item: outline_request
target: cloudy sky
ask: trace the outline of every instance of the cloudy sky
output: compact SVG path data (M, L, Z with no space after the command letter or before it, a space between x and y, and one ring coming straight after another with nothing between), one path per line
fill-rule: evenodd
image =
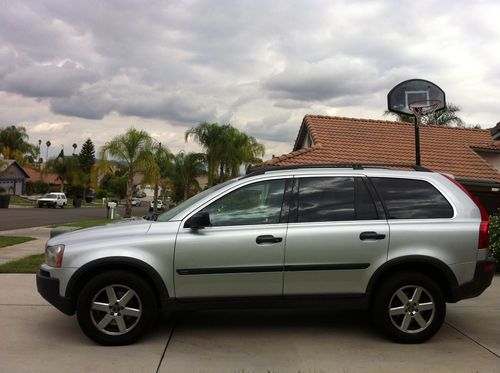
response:
M32 142L51 140L51 154L59 151L62 143L69 153L73 142L80 144L89 136L98 146L132 126L146 130L174 151L197 149L194 144L184 142L184 131L202 121L229 123L258 138L267 148L266 158L290 151L304 114L322 114L364 118L383 118L387 92L396 84L411 77L434 81L446 91L448 101L460 105L462 118L468 123L491 127L500 120L500 28L498 24L500 1L397 1L311 1L240 1L236 0L186 1L42 1L0 0L0 125L25 125Z

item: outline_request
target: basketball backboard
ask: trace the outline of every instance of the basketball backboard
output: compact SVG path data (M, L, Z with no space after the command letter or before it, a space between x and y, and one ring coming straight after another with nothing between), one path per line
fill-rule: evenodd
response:
M398 84L388 93L388 110L392 112L413 116L414 116L416 111L412 110L412 106L423 106L421 107L433 106L431 111L436 111L444 109L446 106L445 94L443 90L435 84L429 81L421 79L411 79Z

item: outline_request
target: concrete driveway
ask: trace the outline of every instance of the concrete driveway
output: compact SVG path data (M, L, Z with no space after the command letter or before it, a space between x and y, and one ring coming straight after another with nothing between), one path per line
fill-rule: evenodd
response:
M500 372L500 276L496 276L493 284L481 297L449 306L446 323L438 334L428 342L420 345L400 345L387 341L371 328L367 315L359 312L295 311L274 310L258 311L219 311L188 313L176 318L172 323L163 323L138 344L124 347L103 347L93 344L80 331L75 317L67 317L48 304L36 293L34 275L0 275L0 372L117 372L365 372Z

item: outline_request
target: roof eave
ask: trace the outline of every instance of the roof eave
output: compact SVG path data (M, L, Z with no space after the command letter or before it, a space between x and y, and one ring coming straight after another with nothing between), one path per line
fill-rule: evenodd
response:
M456 180L460 183L464 185L473 186L480 186L485 187L500 188L500 182L493 180L470 179L462 178L456 178Z

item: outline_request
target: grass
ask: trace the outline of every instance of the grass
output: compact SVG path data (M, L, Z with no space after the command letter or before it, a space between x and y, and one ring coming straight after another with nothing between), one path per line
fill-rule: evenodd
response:
M96 220L88 220L76 222L75 222L53 225L51 227L63 226L68 227L75 227L86 228L103 225L119 221L119 219L114 220L104 219L98 219Z
M39 254L30 256L14 261L0 265L0 273L37 273L41 264L45 262L44 254Z
M26 206L34 206L34 201L29 200L25 198L22 198L18 196L11 196L10 199L9 205Z
M19 244L33 240L35 240L36 239L31 237L15 236L0 236L0 248L1 248L13 245Z

